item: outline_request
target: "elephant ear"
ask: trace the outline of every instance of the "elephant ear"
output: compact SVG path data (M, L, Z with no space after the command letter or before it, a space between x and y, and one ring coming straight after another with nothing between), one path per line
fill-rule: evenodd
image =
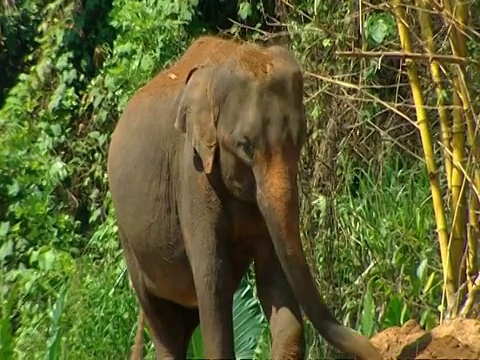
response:
M215 152L218 145L216 131L216 125L218 118L218 105L215 100L211 85L212 81L213 70L211 66L194 67L188 74L184 88L181 94L175 121L175 128L186 135L189 140L200 157L202 161L204 172L208 174L212 171Z

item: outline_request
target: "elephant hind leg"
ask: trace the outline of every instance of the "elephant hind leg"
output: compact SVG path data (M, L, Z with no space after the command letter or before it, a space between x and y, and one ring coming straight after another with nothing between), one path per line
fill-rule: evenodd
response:
M145 291L142 295L140 301L147 322L151 330L152 338L155 347L156 359L185 359L187 354L188 346L191 337L199 322L198 309L188 309L184 307L167 300L159 298Z
M144 285L138 264L135 259L132 252L123 229L119 226L119 231L127 267L131 281L131 285L138 298L143 316L151 331L152 340L154 344L157 359L185 359L189 342L194 331L199 324L199 318L198 309L189 309L167 300L158 297L148 291ZM141 354L141 350L133 353L135 354Z

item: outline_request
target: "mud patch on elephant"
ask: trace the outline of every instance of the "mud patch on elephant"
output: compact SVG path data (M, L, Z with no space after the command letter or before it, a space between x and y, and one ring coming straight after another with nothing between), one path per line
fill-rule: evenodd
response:
M203 36L194 41L185 53L171 66L161 71L144 89L153 94L160 89L179 86L185 84L189 72L194 68L210 61L218 62L224 58L226 54L234 51L239 45L235 43L219 38L208 36Z
M251 73L256 77L263 76L272 72L273 67L272 63L273 59L270 55L266 54L259 49L249 46L244 46L239 48L238 55L239 61L242 67L247 71Z
M384 360L405 359L480 359L480 321L469 319L458 318L453 320L448 321L430 331L425 331L413 320L408 321L403 327L395 327L389 328L379 333L372 337L371 342L380 352Z
M151 83L144 90L151 94L155 93L156 89L180 86L185 84L188 74L194 67L209 63L217 64L229 58L237 58L244 69L257 77L269 74L273 68L272 62L274 57L264 52L262 48L249 44L245 44L215 37L207 36L203 36L194 41L189 48L179 59L175 64L159 73Z

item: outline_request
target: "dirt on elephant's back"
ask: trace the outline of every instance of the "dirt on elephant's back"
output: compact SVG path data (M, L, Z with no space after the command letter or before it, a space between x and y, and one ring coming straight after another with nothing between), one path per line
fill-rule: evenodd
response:
M270 72L272 65L272 56L261 50L261 48L248 43L242 43L211 36L202 36L195 40L183 55L170 67L160 72L147 86L150 91L155 89L172 87L184 84L189 73L192 69L202 64L211 63L220 63L230 57L236 57L244 68L255 76L260 76Z
M425 331L413 320L408 321L403 327L395 327L389 328L377 334L371 338L371 343L381 352L383 360L398 359L480 359L480 321L471 319L457 318L443 323L430 331Z

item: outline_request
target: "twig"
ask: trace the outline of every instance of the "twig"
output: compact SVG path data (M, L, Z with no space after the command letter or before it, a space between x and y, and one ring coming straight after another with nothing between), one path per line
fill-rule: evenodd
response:
M476 303L480 303L480 272L477 277L473 287L468 295L468 299L467 300L460 311L460 315L465 317L469 316L472 309Z
M361 87L348 82L332 79L328 77L318 74L313 73L308 71L304 71L304 75L307 77L311 77L316 78L322 81L324 81L346 88L355 90L363 93L367 97L377 102L390 110L411 123L413 125L418 128L418 124L407 115L395 108L396 105L391 105L387 102L372 94Z
M467 62L471 62L480 65L479 62L471 59L450 55L429 54L394 51L387 52L373 51L370 52L366 51L335 51L336 55L343 57L370 58L382 58L386 57L408 59L413 59L433 61L440 61L449 63L462 64L466 64Z
M359 283L365 279L368 275L368 274L371 270L376 264L375 261L372 261L369 265L358 277L354 282L354 285L359 285Z

